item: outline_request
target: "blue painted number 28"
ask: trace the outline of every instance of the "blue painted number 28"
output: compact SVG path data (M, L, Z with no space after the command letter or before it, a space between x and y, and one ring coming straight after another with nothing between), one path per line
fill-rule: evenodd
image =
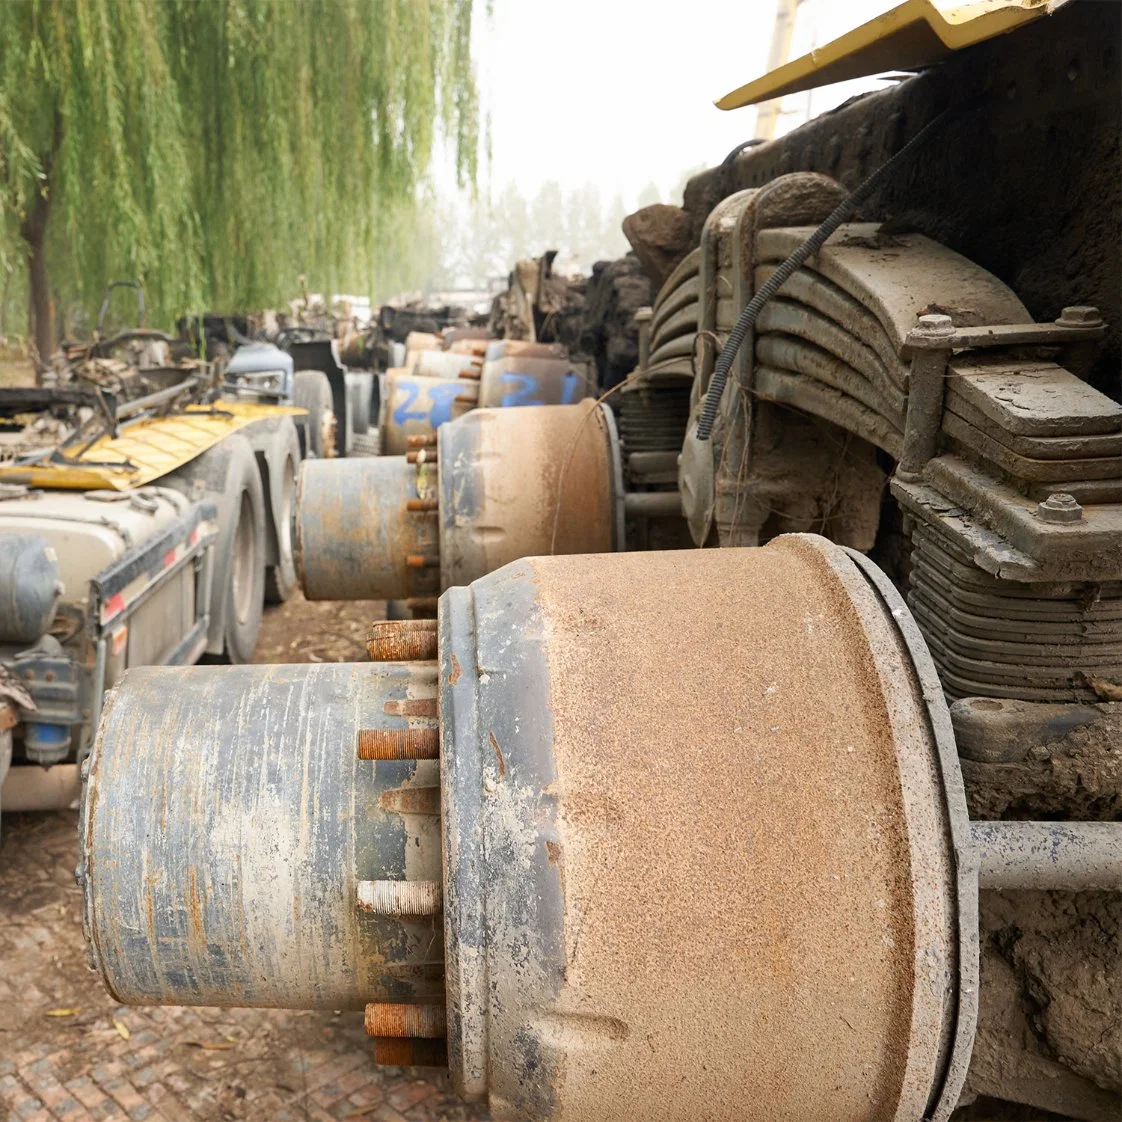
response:
M427 421L435 428L451 419L454 399L464 390L462 383L456 382L431 386L428 392L430 404L428 409L420 408L412 408L420 396L421 392L420 386L415 382L399 380L397 384L398 389L405 397L393 410L392 419L396 425L403 426L410 421Z

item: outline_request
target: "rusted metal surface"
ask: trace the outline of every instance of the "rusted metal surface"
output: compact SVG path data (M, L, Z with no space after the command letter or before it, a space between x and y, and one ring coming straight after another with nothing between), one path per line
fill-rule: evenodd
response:
M368 654L373 661L406 661L435 659L437 655L436 621L424 619L412 620L395 620L377 621L372 625L368 647Z
M574 404L583 398L593 389L588 370L583 364L573 363L564 358L541 358L518 355L489 361L484 364L479 384L478 405L483 408L503 408L519 406L564 405Z
M435 728L382 729L359 729L356 739L356 751L359 759L371 761L382 760L437 759L439 755L439 742Z
M427 553L436 547L436 518L409 511L408 502L431 498L433 466L420 471L402 456L383 456L342 461L310 460L302 466L299 483L296 526L296 562L303 589L308 599L402 599L438 592L436 573L410 567L406 556Z
M365 1029L369 1035L379 1037L402 1037L418 1039L440 1039L446 1035L446 1017L444 1004L410 1004L379 1002L370 1002L365 1007Z
M363 998L379 1062L448 1062L458 1091L488 1102L495 1119L613 1122L638 1116L667 1119L946 1122L966 1077L978 1006L978 883L997 890L1112 888L1122 876L1118 823L968 822L950 715L917 624L888 578L866 557L812 536L784 535L763 549L529 558L443 595L439 620L378 624L382 638L410 634L436 639L440 662L191 671L185 689L172 690L164 670L130 676L116 694L95 750L81 834L92 959L119 999L341 1007ZM712 891L697 892L699 868Z
M411 449L431 442L431 438L440 425L461 415L474 406L478 393L478 383L458 376L453 372L441 377L395 370L385 373L379 418L380 447L383 455L400 455ZM463 356L441 355L461 364L466 361ZM414 438L424 442L419 445L413 442Z
M1010 572L1012 558L1003 550L1007 571L992 575L979 566L981 550L962 546L946 531L944 521L938 517L917 524L912 532L909 602L938 664L944 690L950 698L979 697L996 707L1002 697L1027 702L1067 703L1100 701L1091 680L1122 681L1122 586L1115 580L1098 584L1090 597L1083 582L1041 582L1038 573ZM1056 525L1058 532L1080 533L1081 525Z
M919 806L921 820L934 809L942 820L943 832L953 856L946 869L944 901L954 919L954 944L945 948L946 959L957 976L954 1024L947 1025L935 1081L928 1099L925 1122L948 1122L961 1096L969 1067L978 1021L980 977L979 957L980 935L978 928L979 904L976 855L972 843L965 793L950 713L940 690L936 666L920 629L896 586L876 564L856 549L844 549L864 579L868 593L879 604L895 646L910 667L927 721L927 730L933 744L934 770L942 798L938 807ZM910 778L905 775L902 790L909 821L916 812L916 799L931 793L909 788ZM897 679L893 685L898 692L902 683Z
M927 711L889 612L844 553L821 540L786 537L766 549L531 559L443 596L440 689L443 760L450 1065L459 1090L489 1100L499 1118L830 1119L921 1119L939 1082L952 1040L956 999L950 845L938 762ZM697 891L698 868L715 892Z
M921 315L907 337L907 345L912 351L904 440L898 467L899 474L905 478L916 478L928 461L936 454L944 404L944 390L947 363L951 356L954 327L950 315Z
M404 343L406 356L404 365L409 369L413 368L420 354L427 351L439 352L442 347L442 341L439 335L430 332L410 331L407 335Z
M575 406L477 410L439 431L441 587L465 584L519 557L550 554L607 552L615 547L615 500L607 418L595 402L587 400Z
M431 595L454 583L466 583L517 557L538 554L604 551L623 547L623 483L618 442L610 412L588 399L577 405L507 410L476 410L441 427L436 447L424 446L397 457L359 460L335 470L313 461L302 472L298 520L298 565L308 598L412 599L416 610L432 611Z
M375 1063L382 1065L399 1066L444 1067L448 1064L445 1040L414 1039L391 1037L376 1037L373 1042Z
M306 1008L362 1008L369 1000L441 1000L442 946L431 921L365 913L356 906L357 883L372 879L432 882L440 879L439 825L435 817L387 809L382 794L436 782L437 764L423 761L364 763L354 755L358 729L436 728L434 718L387 714L386 702L433 696L433 664L385 663L134 669L108 704L93 752L81 831L81 874L86 886L86 922L92 962L114 996L126 1003L227 1004Z

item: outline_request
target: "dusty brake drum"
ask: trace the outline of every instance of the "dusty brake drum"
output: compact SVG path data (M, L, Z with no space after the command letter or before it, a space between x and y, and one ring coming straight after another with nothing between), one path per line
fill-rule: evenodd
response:
M443 596L439 624L448 1053L453 1082L462 1095L487 1100L501 1118L946 1119L957 1102L972 1046L977 994L977 879L970 869L969 826L949 717L932 663L903 601L873 564L820 538L791 535L758 549L526 559Z

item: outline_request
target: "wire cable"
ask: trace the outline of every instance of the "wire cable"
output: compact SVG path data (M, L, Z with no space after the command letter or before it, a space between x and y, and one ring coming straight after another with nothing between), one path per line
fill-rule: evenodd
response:
M834 210L803 243L786 258L757 291L742 311L718 357L702 407L696 432L697 440L709 440L732 364L747 335L754 327L759 314L765 305L808 258L817 253L828 239L856 210L879 184L905 159L926 141L951 116L951 110L944 110L927 124L838 204Z

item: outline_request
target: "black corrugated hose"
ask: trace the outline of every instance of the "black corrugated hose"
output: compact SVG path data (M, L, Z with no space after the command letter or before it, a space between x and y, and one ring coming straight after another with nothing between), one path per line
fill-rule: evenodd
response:
M872 173L840 203L812 234L789 255L753 296L740 315L719 355L703 404L696 432L697 440L709 440L732 363L763 307L802 264L819 250L840 225L848 219L873 190L898 164L931 136L950 116L952 110L944 110L920 130L901 148Z

